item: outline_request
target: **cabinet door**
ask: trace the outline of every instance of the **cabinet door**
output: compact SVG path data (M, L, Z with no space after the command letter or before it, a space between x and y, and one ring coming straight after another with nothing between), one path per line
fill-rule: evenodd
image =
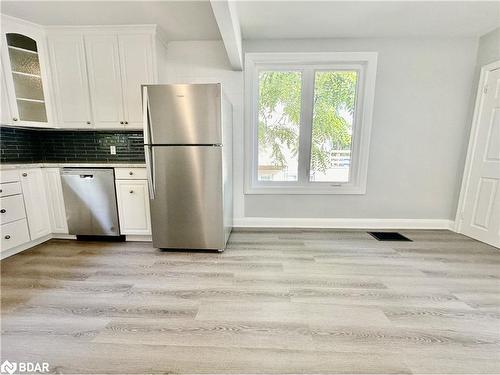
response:
M57 105L57 119L58 125L67 128L92 128L90 104L89 87L87 76L84 42L82 35L51 35L49 38L49 46L56 101Z
M89 81L90 85L90 93L94 123L96 128L124 128L123 101L119 59L118 38L114 35L93 35L91 36L85 36L86 55Z
M20 170L20 177L29 229L31 240L34 240L50 233L50 221L48 211L48 207L43 176L41 168L36 168L34 169L28 169Z
M53 125L50 81L46 40L42 29L30 23L17 19L2 17L2 46L1 50L3 71L4 70L7 93L13 125L36 127L47 127Z
M51 228L51 233L60 233L67 234L68 230L66 214L59 168L44 168L43 172L47 197L49 218L50 218Z
M153 66L153 51L152 44L153 40L151 35L118 35L120 55L120 62L123 92L125 124L125 128L138 129L142 129L142 113L141 84L154 83Z
M116 185L118 206L120 225L120 230L121 234L136 235L151 235L151 225L148 189L146 180L116 180Z

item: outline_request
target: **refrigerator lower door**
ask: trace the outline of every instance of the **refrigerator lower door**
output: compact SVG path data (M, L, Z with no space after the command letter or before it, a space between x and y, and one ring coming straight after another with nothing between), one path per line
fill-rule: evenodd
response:
M155 186L155 195L151 202L152 232L153 246L159 248L202 249L224 249L225 243L223 224L222 147L206 146L152 146L151 151L153 181Z

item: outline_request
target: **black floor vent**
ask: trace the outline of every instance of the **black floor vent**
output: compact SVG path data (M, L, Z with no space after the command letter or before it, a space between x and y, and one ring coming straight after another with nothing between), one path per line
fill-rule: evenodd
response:
M403 241L412 242L412 240L404 236L397 232L368 232L369 234L379 241Z

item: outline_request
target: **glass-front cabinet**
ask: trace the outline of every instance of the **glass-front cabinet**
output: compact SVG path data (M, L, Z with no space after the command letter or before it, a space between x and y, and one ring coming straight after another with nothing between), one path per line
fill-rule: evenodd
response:
M2 101L9 104L10 121L5 125L35 126L42 127L51 126L49 107L47 103L49 95L47 73L44 69L44 59L45 55L44 36L39 30L29 30L29 26L25 27L21 24L7 22L2 28L2 61L3 75L5 79L6 93L1 94L7 96L7 101ZM5 121L5 116L2 116L2 121Z

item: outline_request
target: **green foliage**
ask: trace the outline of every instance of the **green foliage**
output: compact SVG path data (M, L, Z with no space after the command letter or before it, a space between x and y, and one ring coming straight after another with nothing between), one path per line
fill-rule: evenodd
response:
M299 72L266 72L261 74L260 78L259 93L259 128L258 132L259 142L259 147L267 150L271 149L271 154L273 165L281 167L286 166L286 162L283 149L287 147L295 156L298 152L298 139L300 118L301 96L301 76Z
M318 171L324 171L333 165L334 150L349 150L351 145L351 125L345 118L354 114L357 73L352 71L320 71L315 74L314 105L312 130L311 165L312 169ZM260 74L259 93L259 127L258 131L259 151L266 151L270 152L273 165L280 167L286 166L285 154L284 149L289 149L293 156L297 155L298 149L301 108L301 72L292 72L268 71Z

